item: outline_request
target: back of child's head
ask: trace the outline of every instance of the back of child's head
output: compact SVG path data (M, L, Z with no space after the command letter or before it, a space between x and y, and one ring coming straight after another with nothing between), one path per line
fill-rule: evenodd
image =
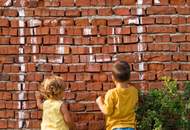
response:
M124 82L129 80L130 76L130 65L125 61L118 61L114 63L112 69L112 74L114 78L114 80L116 80L118 82Z
M56 76L52 76L48 78L47 78L42 82L40 88L40 92L43 93L41 94L45 96L45 98L56 99L59 97L60 97L60 96L64 90L65 86L61 77Z

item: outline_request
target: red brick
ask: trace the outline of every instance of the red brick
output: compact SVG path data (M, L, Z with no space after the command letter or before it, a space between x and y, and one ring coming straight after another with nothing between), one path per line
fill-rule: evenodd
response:
M188 77L187 73L178 71L177 72L173 72L172 74L172 78L178 80L178 81L181 80L187 80L188 78Z
M89 124L88 129L91 130L95 130L100 129L98 130L103 129L104 129L104 123L105 125L104 121L91 121L93 122L89 122Z
M85 82L78 82L74 83L70 83L70 87L71 91L82 91L86 90L86 86Z
M81 15L84 16L95 16L96 14L97 13L95 9L81 9Z
M90 19L76 19L75 21L75 25L80 26L89 26L90 25L89 20Z
M143 57L143 61L157 61L162 62L171 61L171 55L167 54L162 54L158 53L156 54L150 54L152 55L148 54L144 54Z
M108 78L106 74L105 73L102 73L98 74L93 74L93 80L96 81L107 81Z
M0 54L18 54L19 50L18 52L19 47L17 46L11 45L7 46L1 45L0 48Z
M177 64L167 63L169 64L165 64L164 71L170 71L179 70L179 64L175 63Z
M53 72L68 72L68 66L64 65L60 64L62 65L53 65Z
M146 80L156 80L156 73L152 71L146 71L148 72L144 72L143 75L143 79Z
M107 38L107 42L108 44L116 44L116 43L121 43L122 42L122 37L121 36L116 36L116 37L109 37ZM116 28L116 33L119 33L119 32L122 33L122 32L119 31L119 32L118 32L118 29ZM125 33L127 33L126 31ZM128 30L126 29L126 30ZM120 28L119 28L120 29ZM124 33L124 32L123 32Z
M114 53L115 52L114 47L115 46L106 46L102 47L102 52L107 53Z
M100 72L101 68L100 64L87 64L85 69L87 73L88 72Z
M65 28L67 36L68 35L82 35L82 28L74 27L67 27L68 28Z
M182 26L178 26L178 31L182 33L189 33L190 31L190 26L188 25L180 25Z
M50 14L49 15L49 10L45 8L40 8L42 9L35 9L34 14L36 16L41 16L41 17L45 16L49 16Z
M190 51L190 47L189 44L180 44L180 49L179 47L180 51L182 51L183 53L183 51L187 52Z
M90 81L91 79L91 74L87 73L78 73L80 74L76 74L76 80L79 81Z
M74 25L74 20L72 19L64 19L60 21L61 25L66 26L70 26Z
M39 64L37 67L37 71L40 72L48 72L52 71L52 65L47 63L43 64Z
M164 26L160 27L162 26L149 26L145 29L147 29L147 33L176 33L176 28L174 27L168 26L162 27Z
M138 51L138 49L137 44L130 44L126 45L122 45L118 46L118 52L134 52Z
M173 56L173 60L176 61L185 61L183 62L187 61L187 55L181 54L174 54Z
M146 43L153 42L154 38L153 40L153 36L144 34L145 35L141 35L142 38L141 41L142 42Z
M155 22L155 18L154 17L150 17L146 16L147 17L142 17L142 21L141 19L142 23L143 24L154 24Z
M51 27L50 30L50 34L54 35L57 34L65 34L64 27L61 31L61 27ZM63 30L63 31L62 32L62 30Z
M190 8L188 7L177 7L176 10L179 15L188 15L190 12ZM182 2L182 4L183 4L183 3Z
M100 26L106 25L107 20L105 19L93 19L91 23L93 24L91 25L102 25Z
M164 76L165 77L172 77L172 75L170 71L162 71L164 70L160 71L157 73L157 78L158 80L162 80Z
M124 55L121 55L117 57L119 61L120 60L124 60L128 62L129 63L134 63L139 62L139 55L135 54L128 54Z
M137 35L132 35L130 36L124 36L123 38L123 42L126 43L137 43L138 42L138 38Z
M1 22L0 27L9 27L9 20L5 18L0 18L0 24Z
M112 9L110 8L102 8L98 9L98 15L101 16L109 16L113 15Z
M162 71L164 69L164 65L162 64L156 63L152 63L148 65L148 70L153 71Z
M174 7L162 6L151 6L153 7L148 7L147 10L147 14L150 15L160 14L160 15L164 14L162 15L167 14L169 15L170 14L175 14L176 12Z
M169 42L170 40L170 35L156 35L155 37L155 41L158 42Z
M0 128L3 129L7 129L8 125L8 121L6 120L0 120Z
M78 10L66 10L65 13L66 16L74 17L75 16L80 16L80 11Z
M154 2L154 5L169 5L169 0L159 0L159 3Z
M96 111L100 109L99 108L96 103L87 103L86 106L86 111L88 112L92 111Z
M36 30L36 34L34 35L45 35L49 34L49 29L50 31L49 27L40 27L36 28L35 32Z
M166 16L159 16L161 17L156 17L156 23L161 24L170 24L171 22L170 17Z
M94 6L105 6L106 4L106 0L91 0L91 5Z
M148 46L148 50L153 51L176 51L177 49L177 44L149 44Z
M81 104L77 103L73 104L75 103L73 103L69 105L69 107L70 111L77 112L84 111L85 109L85 105L80 103Z
M178 25L181 24L186 24L187 22L185 21L187 21L185 17L181 17L179 16L177 17L172 17L172 24Z
M139 15L145 15L145 9L143 8L141 8L141 12L139 14L137 7L133 7L135 8L131 8L130 13L131 11L131 15L136 15L134 16Z
M91 2L90 0L76 0L76 4L75 2L76 6L90 6Z
M106 6L116 6L120 5L120 0L105 0L106 2Z
M43 78L43 74L41 73L37 73L33 72L31 73L27 73L26 77L26 81L42 81Z
M64 57L64 63L79 63L79 55L67 55L65 56Z
M189 71L190 69L190 64L181 64L180 66L180 70L187 71Z
M122 25L122 19L109 19L107 24L109 25L107 26L117 26Z
M10 17L17 17L18 13L17 10L13 9L6 9L5 11L4 9L3 16Z
M148 88L151 89L155 88L159 89L162 88L163 85L162 82L158 81L157 82L153 81L155 82L151 82L148 84Z
M127 8L115 8L113 11L115 15L123 16L130 15L130 10Z
M185 0L170 0L170 4L173 5L184 5L185 4Z
M171 36L171 41L174 42L185 42L186 40L186 36L184 35L175 35Z
M76 81L75 76L75 74L73 73L70 73L66 74L61 74L60 76L66 79L64 80L66 81Z
M74 6L74 0L61 0L60 2L60 6L65 6L63 7L67 6L65 7L70 6Z
M11 40L7 37L0 37L0 44L9 44L9 40Z
M76 99L74 100L79 101L95 101L96 97L97 99L97 94L93 92L89 92L85 91L86 92L77 92L76 97Z
M87 90L94 91L102 90L102 83L100 82L94 82L90 83L88 82L86 86L87 86Z
M136 4L136 0L121 0L121 4L124 5L135 5Z
M76 46L71 48L71 53L74 54L85 54L89 53L89 49L86 47L82 47L78 46L77 48Z
M112 35L113 32L112 32L114 28L111 27L101 26L99 28L99 34L102 35Z
M40 128L41 121L39 120L27 120L26 123L28 124L27 127L28 128Z

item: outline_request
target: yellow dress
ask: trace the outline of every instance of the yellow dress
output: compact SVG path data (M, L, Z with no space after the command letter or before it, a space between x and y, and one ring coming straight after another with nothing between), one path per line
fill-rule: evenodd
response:
M64 120L63 114L62 114L60 110L61 106L62 102L63 103L62 101L47 99L49 100L44 101L43 106L43 113L41 126L41 130L69 130L69 129Z
M131 85L130 84L127 88L123 87L117 87L108 91L105 96L104 105L104 110L106 114L106 130L111 130L115 128L135 128L136 126L136 117L135 110L137 105L138 99L138 90L134 87Z

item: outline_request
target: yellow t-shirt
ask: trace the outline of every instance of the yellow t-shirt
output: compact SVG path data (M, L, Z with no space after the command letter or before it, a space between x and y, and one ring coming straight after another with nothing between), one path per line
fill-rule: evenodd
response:
M123 87L117 87L108 91L105 96L104 105L104 110L106 114L106 130L111 130L115 128L135 128L136 126L136 116L135 112L136 106L138 102L138 91L134 86L130 85L129 86L125 88Z
M48 99L49 100L44 101L43 106L43 113L41 126L41 130L69 130L69 129L64 120L64 118L60 110L60 109L62 102L63 101L60 101Z

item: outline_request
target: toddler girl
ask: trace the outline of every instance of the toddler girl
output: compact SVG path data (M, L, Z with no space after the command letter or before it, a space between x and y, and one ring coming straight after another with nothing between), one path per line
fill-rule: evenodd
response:
M43 110L43 113L41 126L41 130L74 130L75 128L75 126L72 120L66 105L62 101L64 89L65 87L62 78L57 76L52 76L52 77L45 79L42 83L40 87L40 92L36 92L35 94L37 102L37 105L39 109ZM45 99L45 101L42 100Z

